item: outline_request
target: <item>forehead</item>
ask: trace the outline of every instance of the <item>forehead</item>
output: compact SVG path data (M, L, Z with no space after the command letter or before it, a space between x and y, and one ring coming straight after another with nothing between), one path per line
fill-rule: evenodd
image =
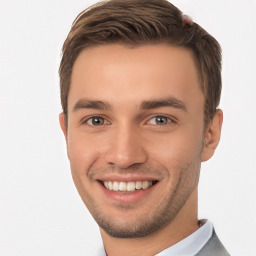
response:
M198 73L192 52L185 48L166 45L153 45L141 46L133 48L117 44L108 45L86 48L81 52L74 64L71 79L71 85L69 95L69 105L74 105L77 100L82 97L119 102L137 101L154 98L160 98L168 96L175 97L185 101L192 97L197 97L202 98Z

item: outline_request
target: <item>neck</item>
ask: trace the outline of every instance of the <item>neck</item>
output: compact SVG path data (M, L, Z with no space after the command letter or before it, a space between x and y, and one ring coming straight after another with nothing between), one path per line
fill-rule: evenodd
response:
M149 235L145 237L128 239L118 238L113 237L107 234L104 230L100 230L103 241L104 247L106 251L108 256L115 256L126 255L133 256L137 255L144 256L152 256L173 245L180 241L194 232L199 228L197 216L197 190L194 190L186 202L173 221L160 230Z

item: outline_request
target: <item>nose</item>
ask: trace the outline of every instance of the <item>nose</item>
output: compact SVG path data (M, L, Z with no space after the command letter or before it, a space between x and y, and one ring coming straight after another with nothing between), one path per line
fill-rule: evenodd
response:
M105 155L105 159L108 164L114 166L119 169L128 169L129 167L144 163L146 161L147 157L146 151L143 148L143 140L139 133L137 129L133 127L129 127L124 124L116 129L109 143L108 149Z

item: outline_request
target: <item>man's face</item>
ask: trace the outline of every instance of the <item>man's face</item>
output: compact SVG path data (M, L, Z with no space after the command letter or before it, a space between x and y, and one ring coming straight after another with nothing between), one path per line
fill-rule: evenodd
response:
M160 45L142 46L134 48L114 44L85 49L78 57L74 65L71 80L71 86L68 99L68 125L66 133L67 147L73 179L81 198L101 228L111 235L117 237L142 237L160 229L172 222L197 189L200 167L203 141L204 115L204 97L201 91L196 67L191 52L183 48Z

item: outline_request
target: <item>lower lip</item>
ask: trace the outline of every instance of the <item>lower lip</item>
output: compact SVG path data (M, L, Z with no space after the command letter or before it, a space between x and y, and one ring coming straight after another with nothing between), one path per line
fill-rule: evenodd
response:
M129 192L111 191L107 189L99 182L99 184L104 195L107 199L117 203L128 204L136 203L142 200L148 196L150 194L157 184L154 185L144 190L143 189L137 190L133 192Z

